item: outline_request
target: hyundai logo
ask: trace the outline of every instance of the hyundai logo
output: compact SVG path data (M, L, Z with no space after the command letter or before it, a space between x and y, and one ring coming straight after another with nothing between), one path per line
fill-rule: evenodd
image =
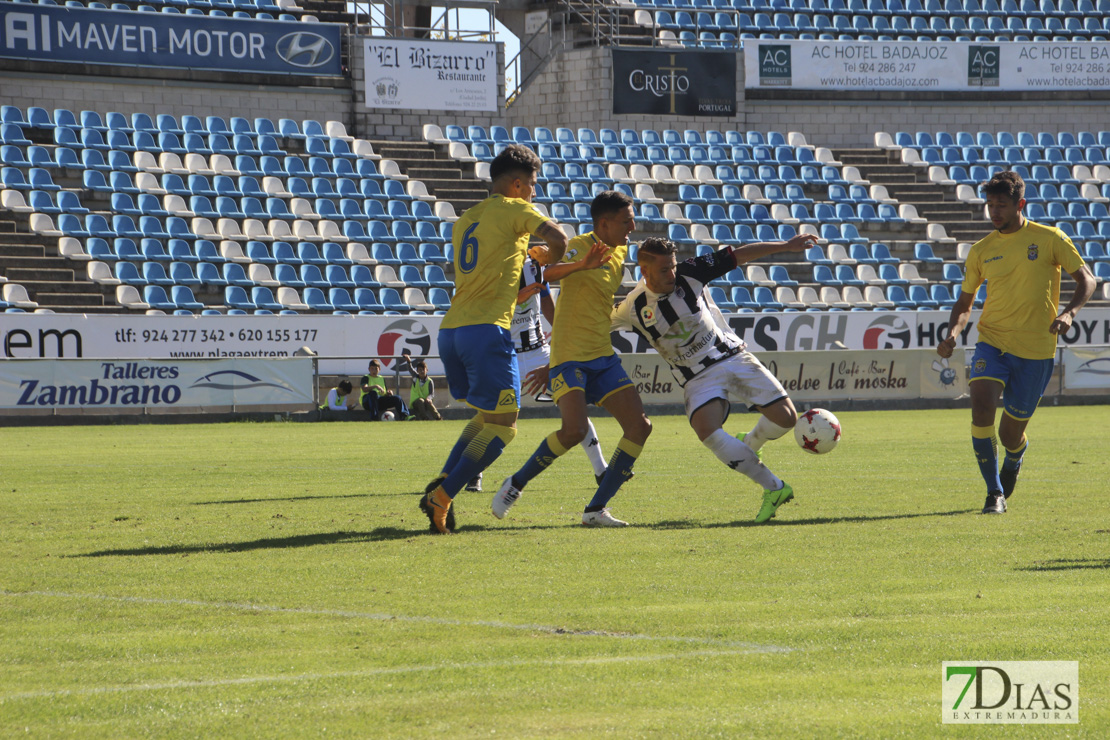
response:
M335 52L332 44L327 38L315 33L304 31L297 31L285 35L278 39L275 47L278 54L283 60L292 65L304 68L320 67L328 63L332 58Z

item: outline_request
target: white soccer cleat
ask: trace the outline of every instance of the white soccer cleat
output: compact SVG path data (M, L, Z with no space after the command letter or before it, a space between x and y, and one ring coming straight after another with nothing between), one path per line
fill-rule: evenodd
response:
M510 508L515 504L522 494L522 489L516 488L513 484L511 476L503 482L498 492L494 495L491 506L493 515L498 519L502 519Z
M582 516L582 526L589 527L624 527L629 526L628 522L617 519L611 515L607 507L598 512L585 512Z

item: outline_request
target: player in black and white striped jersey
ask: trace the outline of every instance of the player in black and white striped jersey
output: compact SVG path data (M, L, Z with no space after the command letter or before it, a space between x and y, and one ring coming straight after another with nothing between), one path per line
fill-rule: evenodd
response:
M673 376L684 389L686 415L702 443L729 467L749 477L764 488L763 504L755 520L762 523L773 517L777 508L793 498L793 490L760 461L759 450L765 442L782 437L792 429L797 419L796 409L779 380L746 350L746 344L729 327L707 291L706 284L749 261L778 252L802 252L817 240L813 235L799 235L785 242L770 242L723 248L716 252L677 264L675 244L663 238L649 238L640 244L637 258L643 277L612 313L613 329L633 330L645 338L670 365ZM752 430L738 439L722 429L729 415L731 396L762 413Z

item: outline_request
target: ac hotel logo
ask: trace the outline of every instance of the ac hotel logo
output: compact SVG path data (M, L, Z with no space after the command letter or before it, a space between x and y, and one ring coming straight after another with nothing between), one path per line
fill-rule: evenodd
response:
M792 86L792 63L791 46L767 44L758 46L760 85L765 86Z
M634 69L629 76L629 85L634 92L647 92L656 97L669 97L669 113L673 114L677 113L676 96L688 94L691 84L689 77L683 73L688 72L688 67L677 65L675 54L669 54L669 65L662 65L653 70L647 70L640 68Z
M942 662L942 724L1076 724L1079 720L1078 662L1061 661L1027 661L995 662Z

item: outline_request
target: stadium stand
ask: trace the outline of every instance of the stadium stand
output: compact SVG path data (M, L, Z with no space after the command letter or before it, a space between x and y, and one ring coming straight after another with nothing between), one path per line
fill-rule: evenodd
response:
M723 309L743 311L935 308L950 304L962 278L958 262L967 244L983 235L982 202L973 186L1004 166L1013 166L1029 181L1030 217L1043 216L1070 234L1102 280L1109 275L1105 244L1110 235L1109 132L876 132L873 149L835 150L810 144L800 132L536 128L500 128L425 125L423 142L373 142L349 137L340 122L182 116L55 111L4 106L0 113L0 205L29 246L6 248L3 257L6 310L73 310L435 312L449 307L452 287L448 256L451 217L482 197L484 188L473 174L473 161L487 162L510 141L531 141L548 154L535 201L560 221L583 231L589 228L588 203L600 188L619 187L636 199L639 237L663 233L692 253L801 232L818 233L826 243L793 261L751 266L721 280L713 292Z

